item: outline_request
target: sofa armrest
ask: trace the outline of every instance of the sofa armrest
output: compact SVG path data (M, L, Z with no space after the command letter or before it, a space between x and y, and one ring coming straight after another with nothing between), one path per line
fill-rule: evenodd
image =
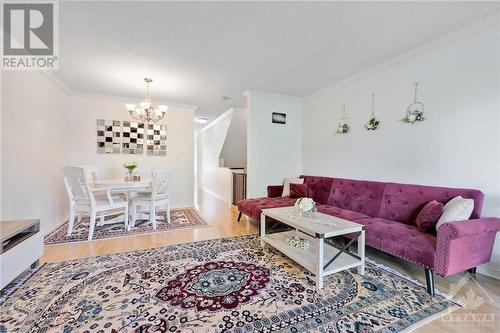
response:
M268 198L278 197L281 197L283 190L283 185L271 185L267 187Z
M482 218L442 224L437 233L436 252L434 266L434 271L441 276L447 276L473 268L490 261L496 234L500 229L500 218Z

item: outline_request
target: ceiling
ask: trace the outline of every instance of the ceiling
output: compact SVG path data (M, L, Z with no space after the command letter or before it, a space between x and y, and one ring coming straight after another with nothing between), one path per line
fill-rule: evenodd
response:
M82 93L129 97L137 100L144 96L144 77L154 78L151 93L154 100L198 105L197 114L213 118L233 106L243 106L242 93L247 89L301 97L305 96L403 52L479 19L500 8L499 2L237 2L60 2L60 69L56 74L71 90ZM224 101L221 96L230 96L232 100Z

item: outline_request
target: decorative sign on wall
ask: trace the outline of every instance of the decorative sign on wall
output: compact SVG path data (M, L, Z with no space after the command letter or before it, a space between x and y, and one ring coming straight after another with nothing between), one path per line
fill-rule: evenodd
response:
M120 146L121 130L120 121L115 120L111 120L97 119L97 152L103 154L120 153Z
M143 154L144 148L144 140L145 124L135 122L123 121L122 134L123 132L122 147L122 153L129 154Z
M272 123L282 124L286 124L286 115L285 113L281 113L273 112L272 115Z
M147 129L147 142L146 140L147 148L147 155L155 155L166 156L166 125L154 124L148 124Z

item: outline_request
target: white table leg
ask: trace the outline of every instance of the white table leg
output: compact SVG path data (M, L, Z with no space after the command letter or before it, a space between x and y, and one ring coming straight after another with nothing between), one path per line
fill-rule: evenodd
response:
M324 252L324 239L322 238L317 238L317 260L316 279L316 283L317 289L322 289L323 287L323 280Z
M360 258L361 262L361 264L358 268L358 274L363 275L364 275L365 269L365 230L362 230L358 238L358 254Z
M264 213L261 213L260 224L260 243L263 248L265 245L264 238L265 240L265 233L266 217Z

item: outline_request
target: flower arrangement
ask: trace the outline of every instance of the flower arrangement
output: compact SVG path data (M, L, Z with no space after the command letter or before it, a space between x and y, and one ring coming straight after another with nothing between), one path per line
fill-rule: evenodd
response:
M374 117L373 115L365 125L365 128L368 130L376 130L378 127L380 123L380 121Z
M134 171L138 166L139 165L135 162L127 162L123 164L124 168L126 168L131 177Z
M402 121L410 124L414 124L416 122L423 121L425 120L424 115L424 110L425 108L423 103L417 101L417 91L419 82L414 82L414 102L407 107L406 113L406 117L402 119Z
M317 210L316 204L313 199L305 197L301 198L300 198L295 202L294 207L298 210L300 215L302 216L306 216L310 214L315 213Z
M343 110L342 117L340 118L338 127L337 132L339 134L344 134L348 133L350 128L347 121L348 119L345 114L345 103L343 106Z
M339 126L337 132L337 133L341 134L345 134L348 133L349 129L350 129L348 124L346 123L342 124L339 124Z
M408 123L413 124L418 121L422 121L425 120L423 113L424 113L423 110L415 110L417 109L412 110L411 111L409 107L407 111L407 115L403 120L403 121Z
M377 129L380 123L380 121L376 118L375 113L375 100L374 93L372 93L372 109L371 116L369 120L365 125L366 130L371 131L369 130L373 130L373 131Z

